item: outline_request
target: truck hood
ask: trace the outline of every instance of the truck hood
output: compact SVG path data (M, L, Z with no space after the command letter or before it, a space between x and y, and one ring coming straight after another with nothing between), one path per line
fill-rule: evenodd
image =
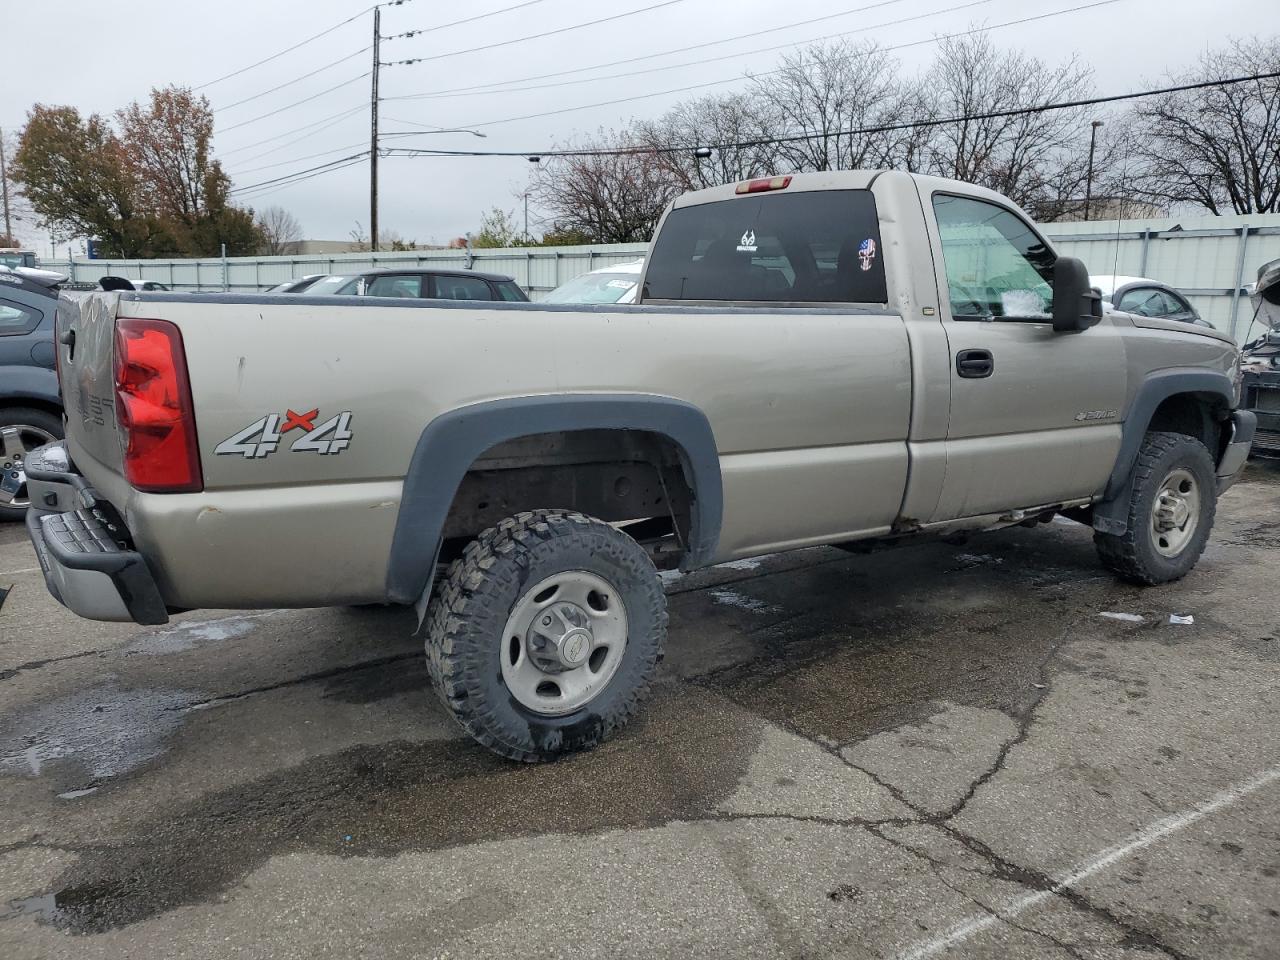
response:
M1235 341L1227 334L1214 328L1178 320L1153 317L1145 317L1121 311L1112 311L1126 317L1137 328L1153 329L1198 335L1235 345Z

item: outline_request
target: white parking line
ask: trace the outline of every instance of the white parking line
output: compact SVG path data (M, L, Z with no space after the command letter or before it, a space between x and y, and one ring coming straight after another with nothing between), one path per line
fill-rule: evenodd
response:
M0 572L0 577L14 576L16 575L39 571L41 568L37 566L36 567L32 567L9 571Z
M921 960L938 955L953 946L1007 919L1011 920L1127 857L1165 837L1184 829L1215 812L1233 804L1280 778L1280 767L1275 767L1249 780L1226 789L1198 806L1159 820L1133 834L1121 844L1108 848L1059 881L1050 889L1021 897L1002 907L993 908L992 913L979 916L951 927L940 936L920 943L898 956L899 960Z

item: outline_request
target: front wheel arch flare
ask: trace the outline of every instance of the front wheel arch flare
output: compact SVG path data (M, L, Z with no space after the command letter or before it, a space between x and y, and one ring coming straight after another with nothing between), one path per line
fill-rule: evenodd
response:
M1189 368L1172 368L1149 374L1140 386L1127 412L1122 428L1121 447L1101 499L1092 508L1092 525L1097 532L1119 536L1125 534L1128 522L1128 507L1132 489L1135 464L1154 415L1163 403L1172 397L1185 395L1227 410L1234 406L1234 385L1226 374L1213 370ZM1212 451L1217 457L1222 451Z

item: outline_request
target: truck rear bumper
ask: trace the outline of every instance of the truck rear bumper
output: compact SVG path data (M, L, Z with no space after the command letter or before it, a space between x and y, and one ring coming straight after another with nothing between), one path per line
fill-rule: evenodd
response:
M1217 469L1217 485L1219 494L1225 491L1235 482L1247 459L1253 441L1257 423L1256 415L1250 410L1235 410L1229 422L1231 433L1230 437Z
M148 625L167 623L168 612L144 556L131 548L131 535L111 506L100 499L70 462L64 443L55 443L31 453L25 466L32 505L26 516L27 529L51 595L67 608L85 619L132 622Z

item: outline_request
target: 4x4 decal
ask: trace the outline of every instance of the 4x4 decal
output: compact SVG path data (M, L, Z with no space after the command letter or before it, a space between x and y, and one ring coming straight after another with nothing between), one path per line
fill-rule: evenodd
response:
M269 414L260 418L217 445L213 452L220 456L242 456L247 459L260 459L276 452L286 435L297 428L305 431L289 445L290 452L307 452L325 455L336 455L348 447L353 435L351 428L352 412L344 411L316 425L320 409L315 408L303 413L287 410L283 417L278 414Z

